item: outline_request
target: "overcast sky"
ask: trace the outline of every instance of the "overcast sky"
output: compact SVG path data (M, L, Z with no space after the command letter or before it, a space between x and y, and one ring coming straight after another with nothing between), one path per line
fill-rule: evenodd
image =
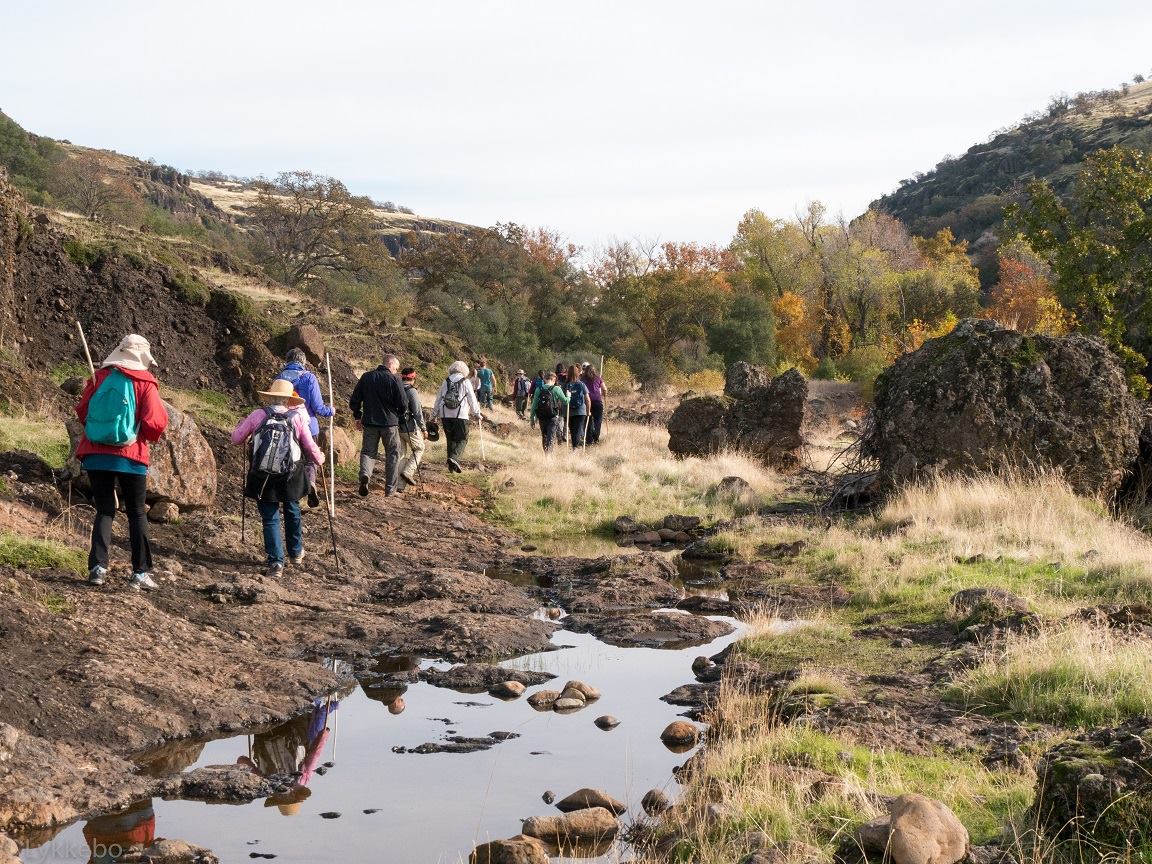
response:
M0 108L31 131L187 168L257 176L301 167L340 178L355 192L411 206L419 212L484 225L505 221L548 226L589 247L616 237L727 242L741 214L753 206L786 218L814 198L851 217L916 170L925 170L1045 104L1053 93L1114 87L1137 72L1152 76L1152 2L973 0L965 3L841 0L819 2L635 0L425 0L315 3L296 0L199 0L195 3L116 0L0 1Z

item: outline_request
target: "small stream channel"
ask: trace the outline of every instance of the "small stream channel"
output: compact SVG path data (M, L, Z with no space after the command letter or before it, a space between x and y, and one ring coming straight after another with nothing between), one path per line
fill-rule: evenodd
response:
M690 680L693 657L714 654L738 638L743 628L731 618L736 632L705 645L677 650L612 647L589 635L557 630L551 641L558 649L507 661L501 666L554 673L558 679L540 686L550 689L574 677L601 689L602 698L573 714L534 711L524 697L510 702L419 683L410 684L403 696L407 707L397 715L358 686L339 701L335 729L312 764L326 766L307 780L307 797L279 806L272 799L239 806L155 799L138 803L131 811L74 824L22 853L24 862L115 862L115 856L93 857L89 843L116 845L134 830L182 840L211 849L225 864L265 860L296 864L425 864L459 864L477 843L516 835L525 817L558 813L540 798L549 789L559 798L585 786L603 789L630 805L624 823L641 814L640 799L652 787L676 794L672 770L690 754L669 752L660 741L660 731L685 710L660 701L660 697ZM186 747L168 771L232 763L250 754L250 736L241 735ZM392 752L457 735L477 738L498 731L519 735L482 752L421 754ZM307 717L271 730L256 730L255 747L293 753ZM620 842L590 862L628 860L629 848ZM605 713L619 718L620 726L604 732L592 722ZM688 592L720 593L716 587L697 588L687 585ZM684 568L689 583L706 574ZM449 666L424 659L420 666Z

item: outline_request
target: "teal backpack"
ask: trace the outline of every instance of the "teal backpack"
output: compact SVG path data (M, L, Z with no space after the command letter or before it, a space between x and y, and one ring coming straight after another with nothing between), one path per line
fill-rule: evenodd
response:
M91 443L119 447L130 445L136 441L139 427L134 382L118 369L113 369L97 389L89 401L88 412L85 425L85 435Z

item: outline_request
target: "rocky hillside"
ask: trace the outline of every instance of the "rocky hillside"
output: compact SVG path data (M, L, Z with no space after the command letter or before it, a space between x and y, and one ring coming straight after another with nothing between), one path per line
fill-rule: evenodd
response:
M1001 223L1003 208L1024 184L1035 179L1046 179L1061 193L1069 188L1084 158L1095 150L1116 145L1152 150L1152 80L1105 93L1054 98L1047 110L1030 116L1015 127L994 133L987 141L975 145L958 158L947 157L932 169L903 181L899 188L870 205L902 219L914 233L927 236L945 227L974 244L977 255L994 247L996 230Z

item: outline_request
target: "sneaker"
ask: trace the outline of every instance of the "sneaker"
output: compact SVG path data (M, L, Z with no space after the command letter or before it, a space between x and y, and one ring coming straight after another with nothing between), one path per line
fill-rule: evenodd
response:
M150 573L142 572L137 572L132 574L129 581L129 586L136 590L145 590L150 591L155 590L159 587L152 578Z
M369 493L369 478L362 475L359 479L358 493L360 497L367 497Z
M97 587L105 585L105 578L108 572L107 568L101 565L96 565L90 569L87 581L87 584Z
M301 551L298 555L290 556L290 560L293 565L299 565L303 562L305 555L304 551Z
M270 563L265 570L265 577L275 579L279 579L283 574L284 565L281 563Z
M307 494L307 503L310 508L315 508L319 506L320 500L316 487L314 485L310 485Z
M462 473L462 469L460 465L457 460L453 459L448 459L448 466L451 472L456 473Z

